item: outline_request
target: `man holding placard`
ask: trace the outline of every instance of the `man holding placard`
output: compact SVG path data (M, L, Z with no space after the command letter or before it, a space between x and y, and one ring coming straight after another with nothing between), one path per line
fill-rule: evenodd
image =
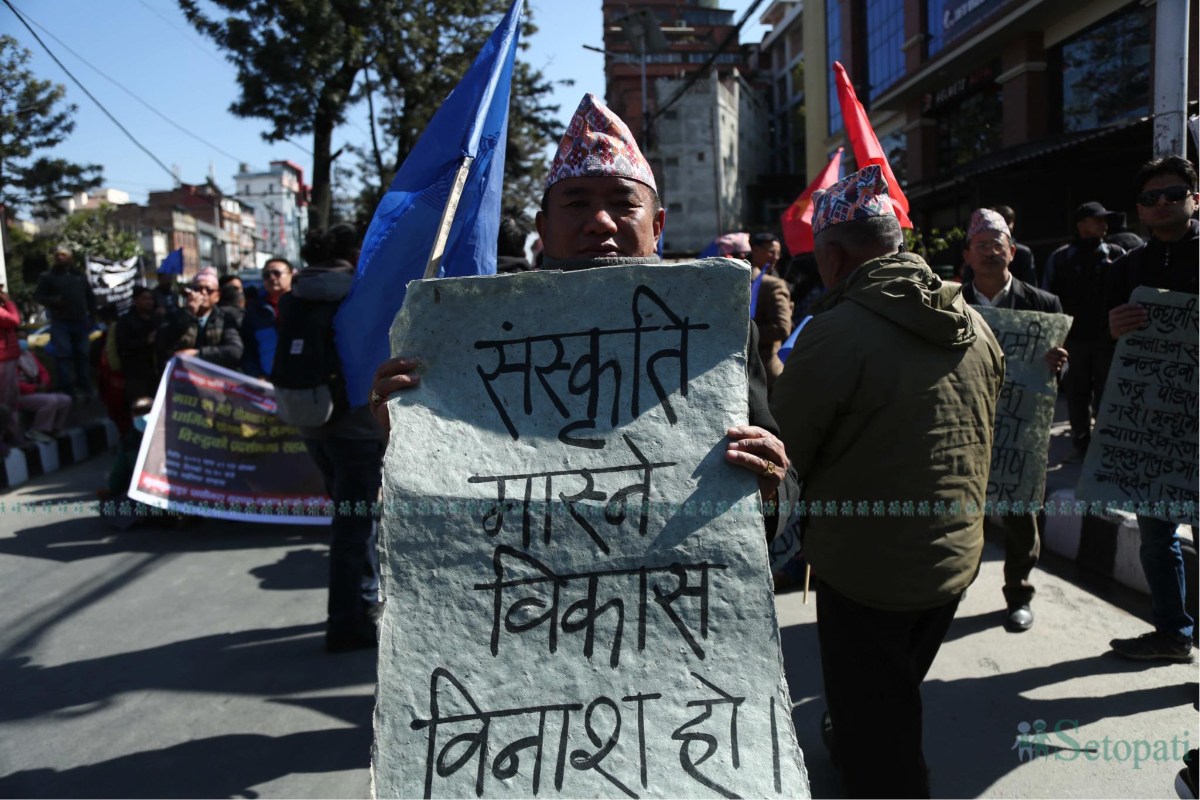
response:
M1151 230L1151 238L1144 244L1113 264L1107 295L1110 333L1114 341L1144 328L1150 320L1145 307L1129 300L1134 289L1143 286L1196 295L1198 291L1197 250L1200 228L1195 218L1197 207L1197 173L1191 164L1183 158L1172 156L1144 164L1135 181L1139 220ZM1137 518L1141 538L1140 559L1150 589L1155 630L1133 639L1116 639L1110 643L1115 653L1131 659L1191 662L1194 621L1187 611L1184 565L1176 523L1141 514ZM1194 432L1196 408L1190 410Z
M972 269L973 278L963 286L962 294L967 303L976 306L1061 314L1063 310L1058 298L1016 278L1009 270L1017 249L1005 220L998 212L980 207L972 213L963 254L964 260ZM1035 590L1028 579L1041 553L1036 515L1030 512L1006 516L990 515L985 518L985 530L1002 533L1005 544L1004 585L1003 590L1007 607L1004 627L1011 632L1022 632L1032 627L1034 619L1030 606ZM1067 351L1061 347L1050 347L1045 354L1045 363L1053 375L1058 375L1067 361Z
M573 117L552 164L536 225L545 249L542 270L568 270L659 262L656 245L665 224L665 212L658 195L653 173L624 122L592 95L587 93ZM777 426L767 406L767 377L759 352L759 333L752 323L747 353L750 387L748 424L729 429L728 462L759 474L760 493L768 505L767 534L771 539L787 520L777 509L790 508L798 492L784 447L777 437ZM420 358L403 356L388 360L378 368L369 397L371 410L384 429L391 428L385 401L392 392L419 386Z

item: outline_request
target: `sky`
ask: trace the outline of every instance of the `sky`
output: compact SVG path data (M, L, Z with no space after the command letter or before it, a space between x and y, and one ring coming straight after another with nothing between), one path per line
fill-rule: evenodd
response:
M0 33L13 36L33 54L28 66L38 78L65 85L67 101L76 105L75 129L64 143L45 154L104 166L104 186L127 191L134 202L144 202L149 191L171 188L175 171L182 182L201 183L212 173L219 187L231 193L240 162L248 163L252 170L266 169L271 160L291 160L303 167L307 179L311 171L310 141L266 143L260 136L266 121L237 118L227 110L238 95L235 71L212 42L191 29L174 0L9 0L27 19L52 52L162 165L133 143L61 69L8 8L0 4ZM554 99L564 128L585 90L603 94L603 55L583 49L583 44L602 45L601 0L526 0L539 31L526 40L529 46L520 56L553 80L572 79L573 87L556 86ZM365 106L335 133L334 147L368 141L368 127ZM756 19L769 4L764 2L743 30L742 42L760 41L765 30ZM721 7L735 11L737 21L754 0L723 0Z

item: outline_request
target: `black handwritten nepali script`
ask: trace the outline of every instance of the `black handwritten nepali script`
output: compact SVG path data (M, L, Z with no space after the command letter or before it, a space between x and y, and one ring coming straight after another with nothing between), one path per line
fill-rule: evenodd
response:
M1025 507L1043 502L1044 497L1049 437L1058 385L1044 359L1047 351L1063 344L1072 321L1071 316L1030 311L977 307L995 335L1005 355L1005 378L998 401L994 425L992 455L987 494L989 500Z
M387 598L381 628L373 785L380 797L807 797L809 792L783 676L756 475L726 462L727 428L747 422L749 403L746 358L750 277L747 268L719 258L708 262L413 282L393 331L393 351L420 356L426 367L420 386L389 401L393 430L386 460L381 545L382 588Z
M670 398L674 391L684 398L688 395L689 340L694 332L708 330L709 326L677 315L652 288L642 285L634 290L631 303L631 325L541 334L512 338L478 340L474 348L489 353L494 365L490 370L480 365L475 368L500 418L513 439L519 438L519 430L501 394L520 397L520 411L525 415L557 414L566 421L557 435L563 443L586 448L601 448L604 438L578 435L596 430L598 417L605 416L610 427L616 428L623 419L636 419L641 414L643 381L648 382L672 425L678 420ZM618 337L629 340L628 358L613 353L611 339ZM507 333L515 328L507 318L500 326ZM601 409L602 395L608 394L606 409Z
M1172 521L1196 525L1198 494L1198 367L1197 296L1139 286L1131 299L1146 308L1149 320L1142 329L1122 336L1118 343L1084 465L1078 493L1082 500L1104 502L1117 508Z

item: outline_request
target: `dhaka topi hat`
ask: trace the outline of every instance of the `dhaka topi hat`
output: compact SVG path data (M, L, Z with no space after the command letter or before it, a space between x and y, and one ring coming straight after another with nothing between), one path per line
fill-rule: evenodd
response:
M887 183L879 166L872 164L845 178L824 190L813 192L814 211L812 221L812 230L814 238L823 230L833 225L877 216L894 216Z
M750 238L748 233L742 232L737 233L730 233L717 237L716 242L718 255L724 257L732 255L748 254L751 250Z
M563 179L579 177L621 177L641 182L657 192L654 176L627 125L591 93L586 93L571 119L554 158L545 185L546 190Z
M993 231L1003 234L1011 240L1012 236L1009 228L1003 217L997 212L987 208L977 208L972 213L968 227L967 236L968 243L976 235L982 232Z

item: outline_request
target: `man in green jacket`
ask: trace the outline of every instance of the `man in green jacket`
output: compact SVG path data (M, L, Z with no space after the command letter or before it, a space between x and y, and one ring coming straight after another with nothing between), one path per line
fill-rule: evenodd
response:
M983 511L990 460L994 414L1004 372L1003 353L985 321L963 301L959 285L941 281L919 257L903 252L903 238L879 168L871 165L814 197L814 253L827 294L817 303L775 387L771 405L787 451L803 484L805 553L818 579L817 618L826 698L833 729L834 756L848 797L929 797L929 783L923 755L920 686L939 649L963 593L978 573L983 544Z

